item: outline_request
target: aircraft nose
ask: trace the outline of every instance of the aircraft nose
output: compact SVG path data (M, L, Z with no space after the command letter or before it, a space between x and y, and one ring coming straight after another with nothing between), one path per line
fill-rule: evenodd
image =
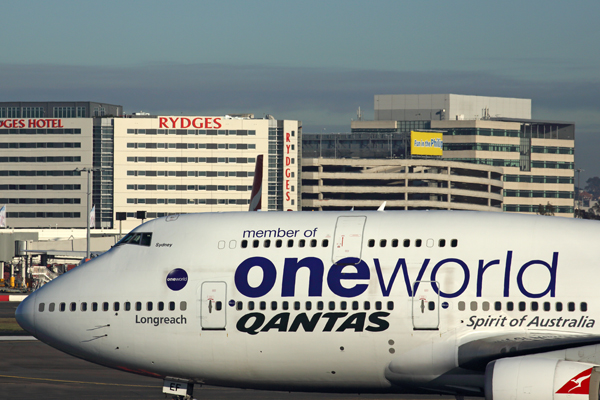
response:
M36 335L35 322L35 298L36 294L32 292L26 299L21 302L16 311L15 317L20 326L25 330L31 334L35 336Z

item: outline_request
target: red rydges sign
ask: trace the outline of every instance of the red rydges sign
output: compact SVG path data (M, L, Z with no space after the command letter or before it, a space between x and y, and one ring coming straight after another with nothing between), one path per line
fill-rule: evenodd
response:
M63 124L61 119L8 119L4 120L0 120L0 128L64 128Z
M204 129L220 129L222 126L220 117L196 117L192 118L182 117L159 117L159 128L176 129L185 129L189 128Z

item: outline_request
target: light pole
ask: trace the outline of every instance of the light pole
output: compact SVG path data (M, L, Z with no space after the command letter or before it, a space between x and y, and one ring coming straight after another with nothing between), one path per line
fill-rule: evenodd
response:
M100 168L91 168L86 167L82 168L76 168L75 171L78 172L87 172L87 198L86 221L87 219L86 226L86 262L90 257L90 229L91 193L92 190L91 185L91 173L94 171L100 171Z
M581 210L582 206L582 204L580 200L581 189L580 184L580 173L586 170L579 168L577 168L576 171L578 174L577 193L577 198L576 200L577 208Z

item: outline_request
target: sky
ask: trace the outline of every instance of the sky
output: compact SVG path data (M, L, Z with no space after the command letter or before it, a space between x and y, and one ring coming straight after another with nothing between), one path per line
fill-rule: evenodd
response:
M373 119L374 94L430 94L441 93L526 98L532 99L532 118L576 122L576 168L582 168L581 182L600 173L600 56L599 1L583 0L568 2L554 0L485 2L475 1L386 1L382 0L228 1L121 1L105 0L101 2L25 0L3 4L0 37L4 38L0 52L0 101L95 101L123 105L126 113L142 111L154 114L215 115L238 113L270 114L279 119L303 120L303 133L347 132L359 106L365 119Z

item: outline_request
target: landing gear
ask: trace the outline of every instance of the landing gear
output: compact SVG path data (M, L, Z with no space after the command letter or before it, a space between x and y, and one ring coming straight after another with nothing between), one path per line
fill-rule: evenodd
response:
M186 380L175 378L168 378L163 380L163 393L171 395L173 400L193 400L193 383L191 383Z

